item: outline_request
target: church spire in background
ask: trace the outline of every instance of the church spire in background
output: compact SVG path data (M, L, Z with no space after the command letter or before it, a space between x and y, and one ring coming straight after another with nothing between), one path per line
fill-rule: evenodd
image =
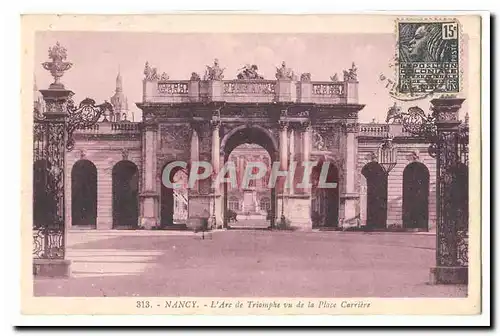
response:
M116 79L116 92L122 92L123 90L122 78L120 68L119 66L118 73Z
M115 93L110 99L110 101L113 106L114 111L111 117L111 121L116 122L121 121L125 121L129 120L130 122L128 107L128 102L123 92L123 80L121 75L120 66L116 78L116 82Z

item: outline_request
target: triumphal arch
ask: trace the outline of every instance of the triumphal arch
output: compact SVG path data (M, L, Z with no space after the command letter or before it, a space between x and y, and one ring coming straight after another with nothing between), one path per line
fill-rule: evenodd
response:
M342 80L335 76L329 81L313 81L309 73L296 74L284 62L277 68L274 80L265 79L257 73L257 66L248 66L233 79L227 79L223 68L216 59L212 65L208 66L203 77L193 72L189 80L172 80L164 73L160 75L156 69L146 63L143 84L143 101L136 104L143 112L141 143L142 152L140 180L140 221L146 228L162 222L162 217L171 216L162 204L162 197L168 197L168 191L162 183L162 171L167 164L174 161L194 162L199 161L209 161L216 172L226 162L232 150L242 144L249 143L258 144L264 148L273 162L279 162L280 169L284 171L295 161L300 168L303 161L329 162L328 179L338 183L338 188L326 191L323 199L327 204L326 221L344 224L359 217L359 187L357 163L357 134L359 130L358 113L365 106L358 103L358 83L355 65L344 71ZM210 217L213 227L227 226L227 185L212 185L211 178L206 178L188 190L188 218ZM283 216L295 227L301 229L312 229L311 214L311 200L315 191L310 188L281 188L277 185L271 192L272 221Z

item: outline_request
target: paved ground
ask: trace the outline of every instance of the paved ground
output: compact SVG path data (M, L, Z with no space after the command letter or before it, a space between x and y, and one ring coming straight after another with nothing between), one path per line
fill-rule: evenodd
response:
M201 236L186 232L139 231L117 232L73 232L69 234L68 258L72 260L72 277L68 279L37 279L34 285L35 295L68 296L195 296L340 297L462 297L466 295L466 286L428 285L429 269L434 263L435 236L426 234L391 233L317 232L275 232L251 230L239 231L214 231L209 239L201 240Z

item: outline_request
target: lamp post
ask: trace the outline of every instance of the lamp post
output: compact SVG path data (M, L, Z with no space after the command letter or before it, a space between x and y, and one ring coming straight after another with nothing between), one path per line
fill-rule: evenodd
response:
M106 110L112 110L111 104L107 102L96 106L94 99L86 98L76 107L72 99L74 93L66 89L60 79L64 73L74 65L66 60L68 51L58 43L49 49L49 61L42 63L43 68L49 71L54 78L54 82L46 90L40 90L46 106L44 114L38 110L39 106L34 106L33 127L33 164L34 180L41 182L34 185L33 196L33 274L52 277L69 276L70 263L65 257L65 243L66 237L64 185L65 173L65 160L66 150L71 151L74 147L73 133L76 129L88 127L94 125Z
M386 134L388 135L383 139L383 142L379 148L378 157L378 162L381 166L386 174L389 175L390 171L394 168L397 163L397 150L396 146L394 146L393 142L393 138L390 134Z

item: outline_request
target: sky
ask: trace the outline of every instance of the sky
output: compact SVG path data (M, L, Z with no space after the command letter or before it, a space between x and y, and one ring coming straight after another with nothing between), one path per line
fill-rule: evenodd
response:
M123 89L135 121L141 121L141 111L134 104L142 100L142 83L145 61L158 68L159 73L166 72L172 80L188 80L192 72L196 72L202 76L207 65L213 64L214 57L218 59L220 66L224 68L225 79L235 79L239 69L246 64L256 64L261 75L266 79L275 79L275 70L283 61L298 74L309 71L313 81L328 81L335 72L342 78L342 71L348 69L354 61L358 70L359 90L359 103L366 105L359 115L360 122L370 122L373 118L384 123L388 108L393 105L394 100L380 79L381 74L394 79L394 70L390 67L395 51L395 34L206 34L176 34L133 32L73 32L37 32L35 40L35 76L38 89L47 88L53 80L49 72L43 69L41 63L48 61L48 49L57 42L67 49L68 61L73 63L73 67L65 73L61 80L67 88L75 92L76 103L87 97L95 99L97 103L107 100L114 94L116 76L120 70L123 80ZM428 112L429 104L427 99L417 104Z

